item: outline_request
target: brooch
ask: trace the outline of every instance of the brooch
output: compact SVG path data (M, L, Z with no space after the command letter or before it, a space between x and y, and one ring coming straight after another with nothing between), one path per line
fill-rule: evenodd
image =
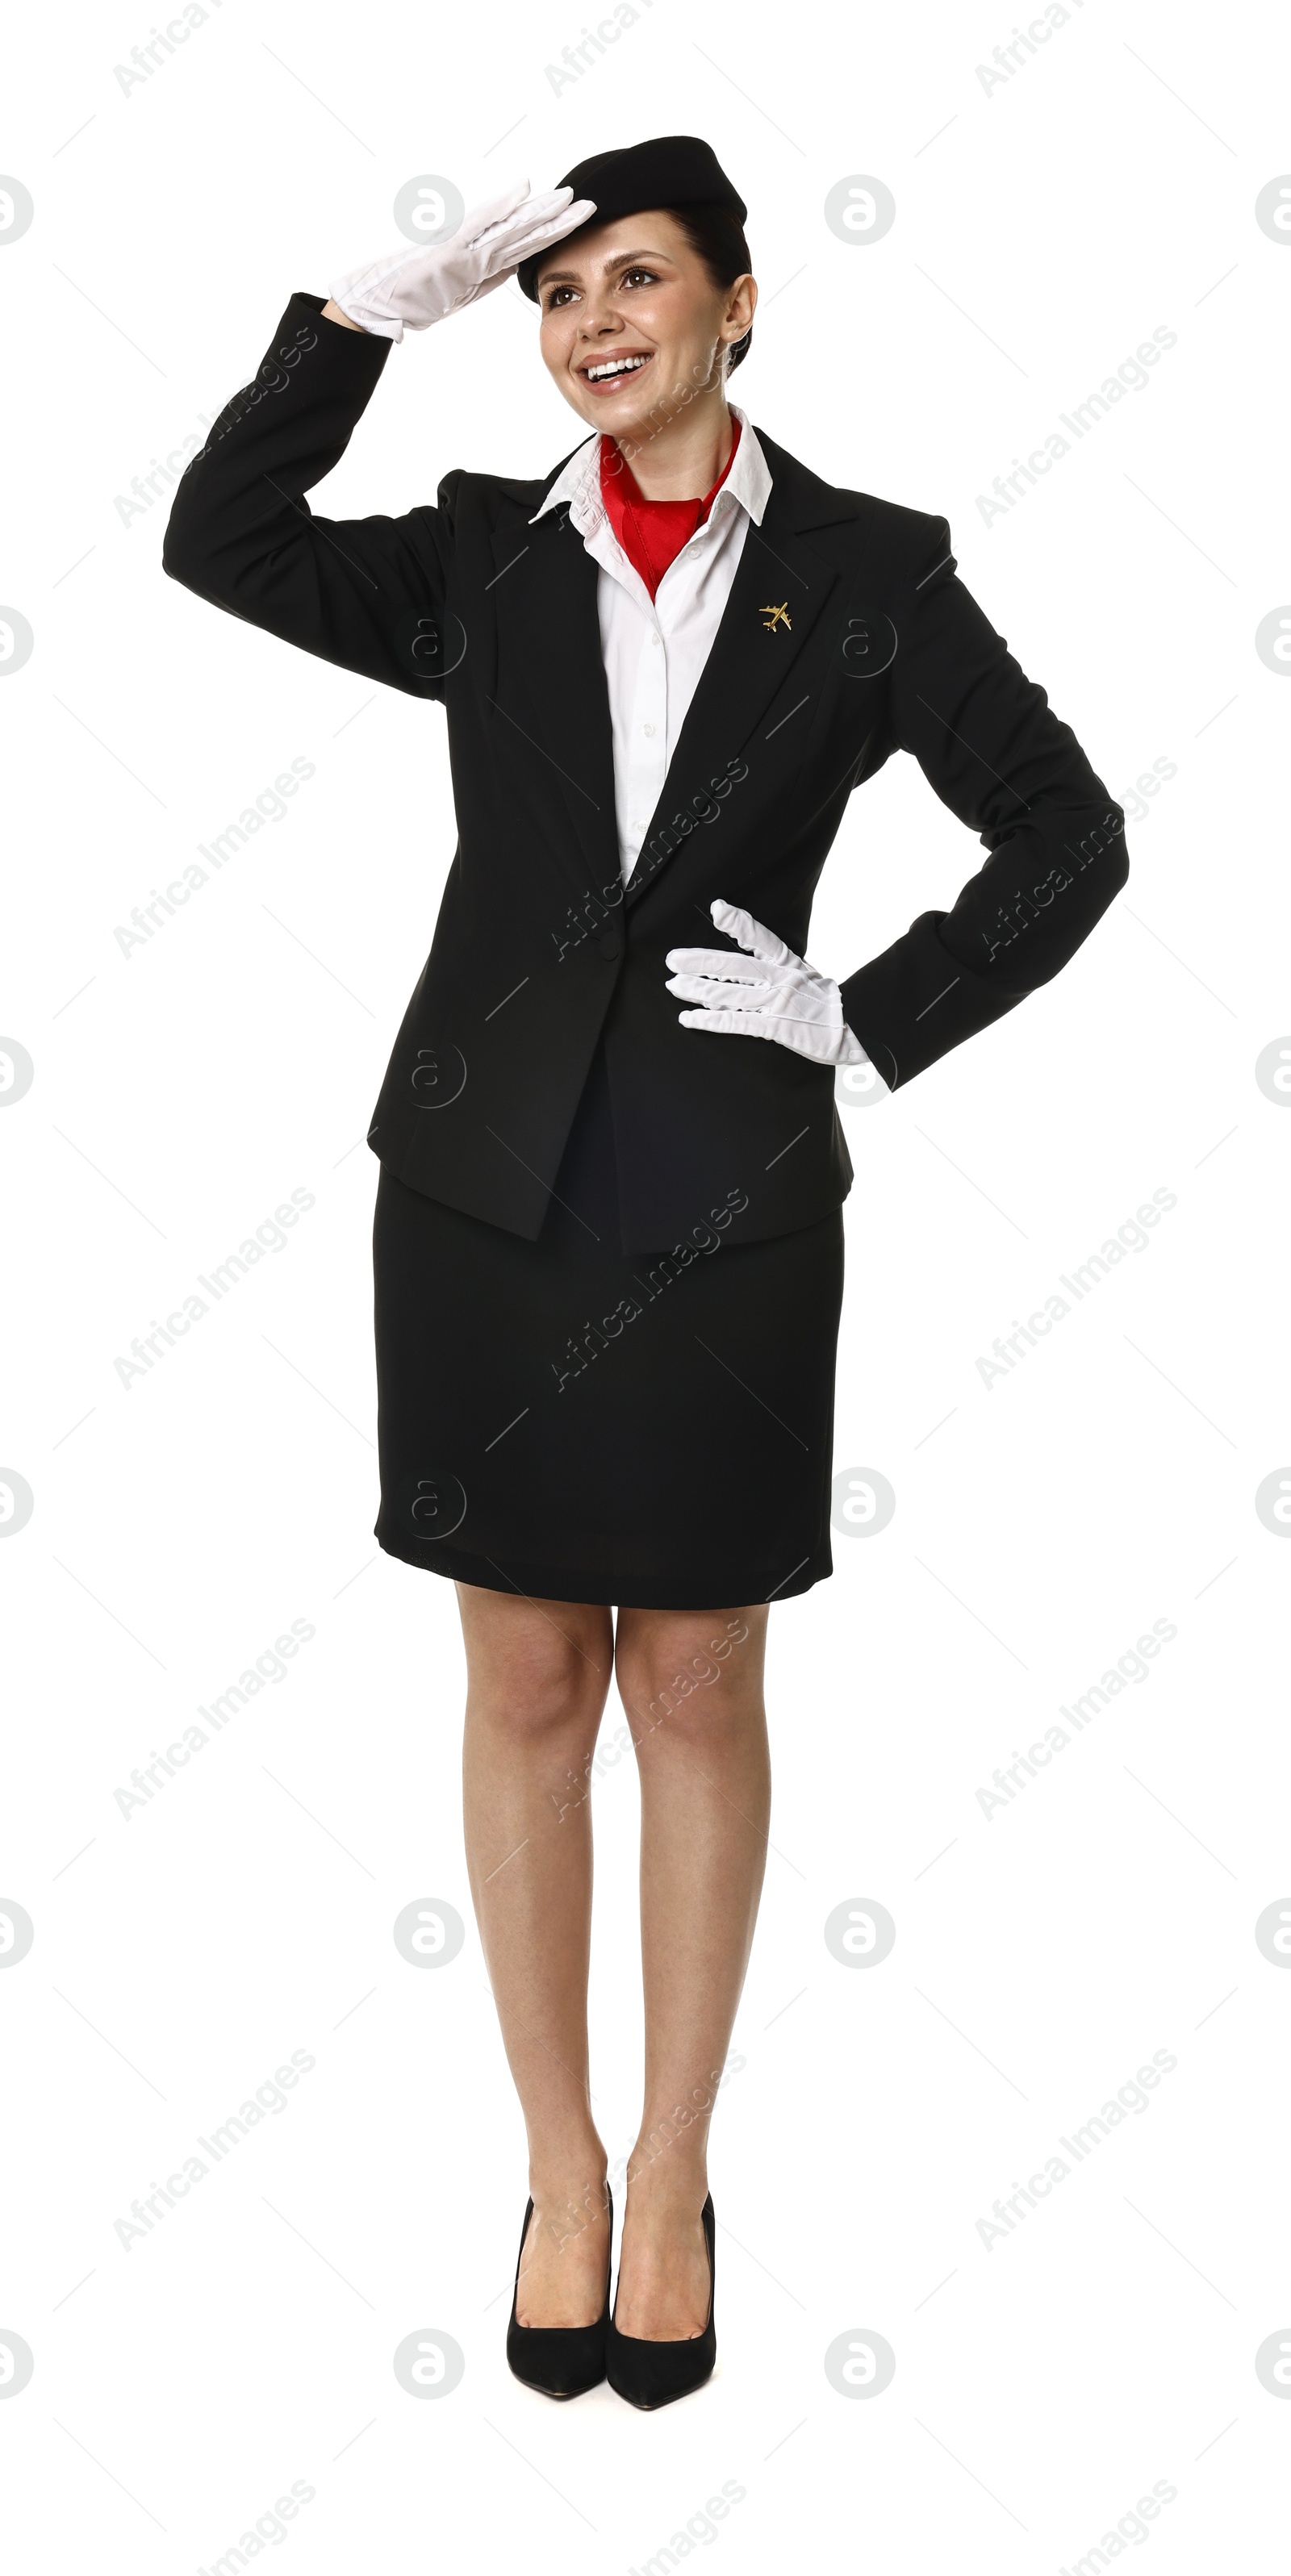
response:
M761 611L767 631L773 631L782 623L786 629L791 631L791 621L788 614L786 602L777 606L765 605Z

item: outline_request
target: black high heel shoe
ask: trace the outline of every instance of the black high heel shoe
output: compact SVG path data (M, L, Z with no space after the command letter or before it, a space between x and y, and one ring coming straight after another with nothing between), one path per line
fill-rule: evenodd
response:
M710 2267L710 2291L707 2322L699 2336L677 2340L655 2341L623 2335L610 2317L606 2342L606 2377L616 2393L640 2409L652 2410L694 2392L710 2377L715 2366L716 2348L714 2312L715 2290L715 2220L711 2194L706 2198L701 2214Z
M557 2400L571 2399L599 2384L606 2376L605 2354L610 2312L610 2272L613 2225L612 2194L606 2189L609 2230L605 2300L600 2318L593 2324L574 2328L524 2327L517 2322L516 2311L521 2261L534 2204L528 2199L517 2260L516 2281L507 2336L507 2360L512 2373L528 2386Z

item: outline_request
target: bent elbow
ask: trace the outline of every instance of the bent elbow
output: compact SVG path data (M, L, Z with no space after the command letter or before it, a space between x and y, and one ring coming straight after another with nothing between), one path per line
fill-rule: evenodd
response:
M161 566L165 575L187 587L196 589L201 587L202 549L176 503L173 507L163 536L161 552Z
M189 518L176 504L163 535L160 566L167 576L198 596L209 600L217 599L221 580L227 583L227 558L221 566L221 551L215 540L214 531Z

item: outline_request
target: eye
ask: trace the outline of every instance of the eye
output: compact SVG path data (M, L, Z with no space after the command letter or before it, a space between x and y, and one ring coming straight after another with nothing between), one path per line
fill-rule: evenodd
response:
M549 295L545 309L549 312L559 308L564 297L573 294L574 290L570 286L564 285L555 287Z
M622 283L630 285L642 282L649 283L658 283L657 274L645 267L636 267L623 274Z

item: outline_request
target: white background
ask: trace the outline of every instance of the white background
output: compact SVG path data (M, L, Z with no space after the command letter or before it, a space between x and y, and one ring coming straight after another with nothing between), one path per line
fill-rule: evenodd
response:
M1287 241L1259 229L1256 193L1287 166L1285 30L1256 8L1086 6L989 91L976 70L1014 37L1007 9L741 11L659 0L559 91L545 71L583 37L577 11L228 4L135 88L117 83L148 14L71 5L12 27L1 162L36 201L32 228L0 249L7 382L3 598L31 623L35 651L4 683L5 929L0 1028L34 1059L33 1086L0 1117L9 1241L3 1463L32 1487L33 1516L0 1550L10 1647L1 1893L33 1918L33 1948L0 1979L8 2092L2 2329L31 2346L34 2377L0 2412L15 2568L209 2569L299 2480L314 2498L257 2551L305 2569L748 2567L1070 2569L1147 2551L1158 2568L1274 2567L1291 2411L1256 2376L1256 2349L1291 2325L1286 2208L1286 1975L1255 1943L1256 1917L1288 1895L1284 1542L1256 1516L1255 1488L1291 1458L1285 1371L1285 1108L1256 1085L1255 1058L1290 1027L1281 766L1290 693L1253 638L1291 589L1285 532ZM844 1113L854 1160L835 1466L881 1470L898 1498L885 1531L835 1540L835 1579L772 1614L768 1673L777 1803L761 1924L712 2139L720 2366L696 2399L646 2418L604 2391L557 2409L510 2380L502 2344L525 2188L524 2147L468 1901L458 1803L462 1662L452 1587L377 1553L367 1123L454 845L442 716L217 615L160 573L164 499L125 520L116 502L253 376L286 301L391 246L399 186L441 172L474 204L523 172L545 187L582 154L680 128L705 134L744 192L763 303L738 395L756 422L825 477L949 518L962 576L1129 811L1130 885L1059 982L878 1107ZM533 312L513 287L398 350L318 509L332 515L413 507L456 465L538 475L581 434L539 367ZM957 890L982 854L903 759L853 802L815 908L812 961L841 977ZM634 2137L640 2082L634 1779L624 1762L598 1777L593 2088L613 2161ZM125 957L113 930L298 756L315 777L182 912ZM287 1241L128 1388L113 1363L295 1188L315 1199ZM113 2225L297 2049L317 2061L288 2100L127 2252ZM128 1820L113 1795L297 1618L317 1630L287 1670ZM1178 1203L1040 1345L988 1387L975 1364L1158 1189ZM981 496L1161 325L1176 345L1036 487L988 523ZM1178 1634L1040 1775L988 1818L976 1795L1159 1619ZM989 2250L976 2224L1160 2050L1174 2071ZM898 218L882 242L842 242L823 221L826 191L855 173L886 180ZM419 2328L451 2334L467 2364L450 2396L418 2403L395 2380L393 2350ZM426 1896L467 1918L464 1950L429 1974L395 1950L395 1914ZM868 1897L896 1920L892 1955L857 1974L824 1944L832 1909ZM855 2403L826 2377L826 2348L870 2329L896 2352L892 2385ZM1154 2521L1087 2555L1158 2481L1176 2491ZM1176 770L1151 803L1131 791L1156 760Z

